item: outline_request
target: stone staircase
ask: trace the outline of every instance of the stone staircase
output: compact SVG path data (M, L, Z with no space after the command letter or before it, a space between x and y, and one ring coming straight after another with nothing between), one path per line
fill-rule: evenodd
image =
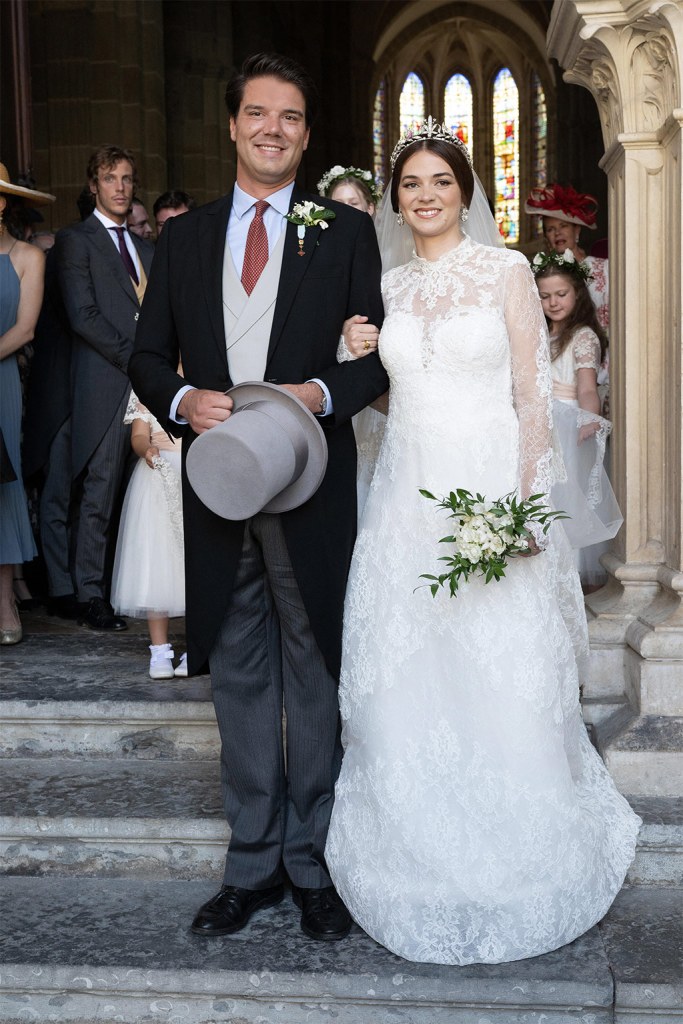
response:
M228 832L220 807L218 744L208 677L153 682L146 676L147 642L139 632L111 638L75 628L58 633L53 622L33 613L26 642L0 654L0 1024L27 1022L164 1022L168 1024L550 1024L656 1024L683 1022L683 979L680 962L683 879L683 806L674 796L631 798L645 822L627 884L604 921L568 947L534 959L505 965L456 968L411 964L388 953L357 929L342 943L312 943L302 936L291 900L259 915L239 935L210 941L192 935L187 928L194 911L219 885ZM607 719L596 711L598 726Z

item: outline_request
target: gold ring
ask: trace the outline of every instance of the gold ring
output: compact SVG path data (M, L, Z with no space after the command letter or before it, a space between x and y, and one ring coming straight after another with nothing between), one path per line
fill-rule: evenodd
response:
M370 344L368 340L365 340L363 344L364 344L364 350L366 350L366 351L370 349Z

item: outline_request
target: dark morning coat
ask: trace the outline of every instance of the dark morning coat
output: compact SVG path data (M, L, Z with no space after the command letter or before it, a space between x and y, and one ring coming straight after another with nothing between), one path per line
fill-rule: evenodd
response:
M339 203L304 193L295 187L291 205L308 199L333 209L336 215L327 230L307 229L303 256L299 256L296 226L288 223L264 380L282 384L301 383L316 376L328 384L335 412L321 421L328 441L329 460L325 478L317 493L300 508L280 515L289 553L315 636L331 672L337 677L340 665L343 600L356 528L356 453L351 417L388 389L388 378L376 354L339 365L335 357L343 323L350 315L363 314L379 327L383 317L380 289L380 258L371 218ZM167 222L159 241L128 369L135 393L171 433L182 435L184 456L196 435L168 419L173 399L185 382L203 389L224 391L230 388L222 308L222 269L227 227L233 194ZM183 477L186 567L188 663L191 672L199 670L208 656L225 613L242 544L244 523L225 520L206 510ZM175 373L181 356L185 381Z
M125 393L129 387L127 370L140 308L134 287L106 227L93 214L84 221L61 229L57 234L54 246L62 297L72 330L72 472L75 477L82 471L118 413ZM131 235L146 274L150 272L154 249L152 243Z

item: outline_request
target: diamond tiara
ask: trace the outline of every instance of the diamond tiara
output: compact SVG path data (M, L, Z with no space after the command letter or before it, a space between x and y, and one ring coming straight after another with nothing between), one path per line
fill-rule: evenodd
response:
M447 127L434 121L431 114L425 122L413 129L408 129L400 138L391 154L390 161L392 171L401 152L406 148L415 143L427 140L435 140L447 142L459 147L471 168L472 162L468 149L459 137Z

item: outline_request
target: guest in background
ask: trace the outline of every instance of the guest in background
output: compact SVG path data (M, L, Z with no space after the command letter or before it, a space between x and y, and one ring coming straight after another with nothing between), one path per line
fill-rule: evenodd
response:
M45 230L35 232L34 231L30 239L31 244L32 244L46 252L50 250L54 246L55 236L54 232Z
M22 629L16 605L13 583L14 568L35 557L36 549L29 519L20 463L20 441L22 410L21 386L16 353L32 339L40 310L43 293L45 258L41 252L19 238L23 234L20 214L23 202L39 206L54 201L54 196L11 183L7 168L0 163L0 429L2 462L0 480L0 644L16 644L22 639Z
M584 592L597 589L606 581L606 574L599 562L599 556L607 550L606 542L615 536L623 520L604 468L606 443L612 426L602 415L597 379L606 346L606 337L600 325L586 285L589 271L585 263L579 263L567 247L562 255L553 250L535 255L532 266L550 333L551 368L553 387L553 422L562 447L567 479L555 485L552 494L554 506L561 509L570 517L562 523L576 555L576 562Z
M335 165L326 172L318 183L318 191L321 196L328 197L374 217L382 193L370 171L350 166ZM352 419L357 449L357 505L359 522L362 515L376 461L383 438L386 415L368 405ZM378 350L379 327L370 323L368 317L358 313L345 321L336 359L341 363Z
M153 204L153 211L157 232L159 236L164 225L168 219L184 214L196 208L196 201L192 196L182 190L170 190L160 195Z
M359 168L334 165L330 170L326 172L318 183L318 191L321 196L328 197L360 210L373 216L382 194L371 172Z
M109 601L109 548L116 535L115 511L129 449L129 430L123 422L130 392L127 367L154 249L150 242L130 234L125 224L138 180L132 152L113 145L102 145L92 154L86 172L95 202L94 212L86 220L58 231L55 252L63 298L72 333L72 469L79 511L74 560L74 577L82 622L94 629L118 631L128 628L125 620L115 615Z
M39 492L38 517L40 544L46 579L48 613L69 620L78 618L78 609L72 572L71 552L75 534L72 522L71 497L72 484L71 455L71 330L59 283L55 253L51 249L46 256L44 298L35 333L35 348L27 390L23 445L24 478L28 486L35 486ZM93 198L88 187L75 200L82 221L88 218L93 211Z
M126 223L130 233L145 240L153 240L153 230L149 220L148 214L142 201L134 197L132 200Z
M185 616L185 587L181 479L181 444L169 435L132 392L124 420L131 425L131 446L139 459L127 489L121 519L112 581L112 605L118 614L147 618L151 640L149 674L151 679L163 679L187 675L186 653L182 655L177 668L173 663L175 654L168 640L169 617Z
M601 327L608 337L610 324L609 309L609 279L607 258L596 255L587 256L580 243L581 229L596 230L596 214L599 202L592 195L577 192L572 186L553 185L532 189L525 206L525 213L542 216L543 232L548 248L562 254L569 248L578 262L586 264L591 274L586 283ZM598 379L602 411L605 416L609 417L609 353L606 347Z

